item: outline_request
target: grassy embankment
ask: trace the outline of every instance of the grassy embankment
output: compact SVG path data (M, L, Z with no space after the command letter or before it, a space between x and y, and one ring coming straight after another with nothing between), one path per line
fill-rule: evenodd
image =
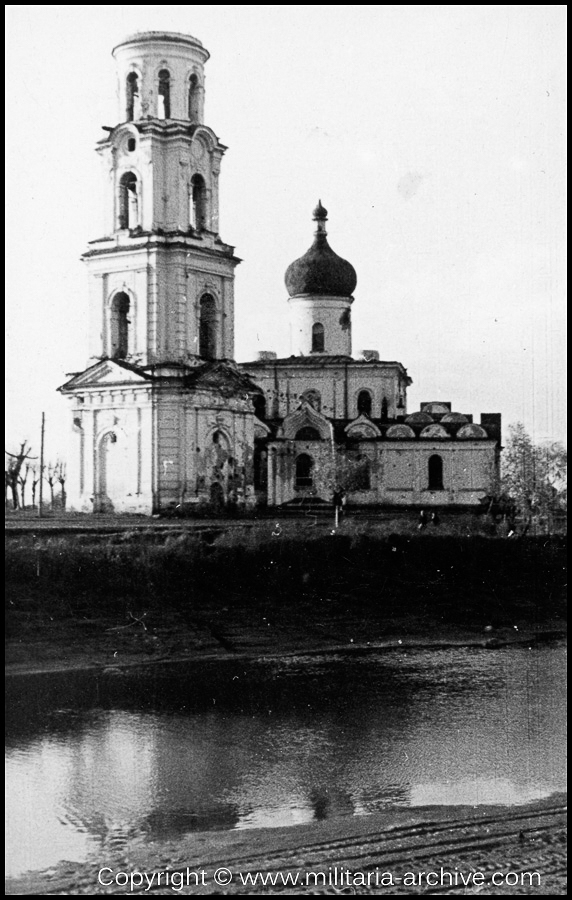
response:
M312 646L381 641L396 636L445 636L458 628L479 635L490 625L501 638L503 629L559 626L564 615L565 538L526 538L522 540L430 533L393 536L387 526L336 533L292 523L275 536L269 524L263 532L244 529L203 533L127 532L114 535L8 535L6 548L7 626L10 660L23 663L38 645L50 646L50 658L97 651L116 659L137 652L167 658L191 650L244 651L294 649Z

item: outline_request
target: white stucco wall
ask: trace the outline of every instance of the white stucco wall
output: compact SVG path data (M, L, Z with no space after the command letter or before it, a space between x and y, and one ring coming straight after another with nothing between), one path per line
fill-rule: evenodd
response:
M71 416L70 445L68 460L67 503L69 509L87 512L101 511L151 513L153 506L152 474L153 458L151 395L147 387L125 387L104 390L88 389L70 397ZM116 437L111 443L110 434Z
M369 490L348 490L349 503L405 506L478 506L481 499L496 492L496 444L493 440L473 442L396 442L373 440L353 443L351 451L369 459L371 477ZM332 469L332 450L326 441L276 441L269 444L268 461L269 505L279 505L300 496L319 496L326 501L331 499L331 490L318 489L320 465ZM307 453L315 460L316 482L313 489L297 490L295 484L295 460L300 453ZM428 490L428 458L437 453L443 459L443 490ZM332 471L331 482L335 481Z
M324 327L324 355L342 355L351 356L352 349L351 332L351 304L354 298L312 295L289 297L290 342L291 353L295 355L313 355L312 344L312 331L314 324L319 323Z
M315 367L308 365L297 365L293 358L283 365L270 363L250 367L244 363L241 368L249 373L265 393L267 416L283 418L296 409L304 392L317 389L321 397L321 413L333 419L352 419L358 416L357 398L360 390L369 390L372 397L372 418L381 418L382 398L387 397L389 418L405 414L407 383L403 368L397 364L371 363L351 360L347 365L331 363L324 367L317 362ZM404 404L402 408L396 407L401 394Z

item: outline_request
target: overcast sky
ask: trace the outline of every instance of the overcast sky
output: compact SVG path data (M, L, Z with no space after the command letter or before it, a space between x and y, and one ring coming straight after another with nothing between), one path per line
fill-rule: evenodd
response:
M502 412L504 427L521 420L536 440L565 439L565 7L560 5L366 6L61 6L7 6L7 448L27 437L38 448L41 410L47 413L47 455L65 455L68 416L66 402L54 389L88 364L86 271L79 259L88 241L102 234L102 202L95 142L103 136L100 126L119 123L112 47L133 31L170 30L195 35L207 48L205 121L228 147L221 174L221 235L243 261L236 271L236 358L245 362L266 349L289 355L285 268L312 244L311 212L319 197L328 210L330 246L355 266L358 278L353 309L353 350L378 349L382 359L402 361L412 378L407 409L418 410L420 401L445 400L461 413Z

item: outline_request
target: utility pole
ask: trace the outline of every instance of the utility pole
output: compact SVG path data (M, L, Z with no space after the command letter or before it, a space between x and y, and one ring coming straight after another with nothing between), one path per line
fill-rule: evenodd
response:
M43 484L44 454L45 419L45 413L42 411L41 432L40 466L39 495L39 500L38 515L40 519L42 516Z

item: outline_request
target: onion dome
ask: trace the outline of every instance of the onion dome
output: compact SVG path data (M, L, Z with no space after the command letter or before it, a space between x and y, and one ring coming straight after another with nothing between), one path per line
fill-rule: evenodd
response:
M327 211L319 201L313 213L313 219L317 223L314 240L310 249L301 257L290 264L285 275L285 282L290 297L310 294L350 297L355 289L357 282L357 276L355 270L351 264L337 255L328 244L325 223L327 219Z

